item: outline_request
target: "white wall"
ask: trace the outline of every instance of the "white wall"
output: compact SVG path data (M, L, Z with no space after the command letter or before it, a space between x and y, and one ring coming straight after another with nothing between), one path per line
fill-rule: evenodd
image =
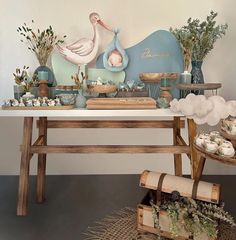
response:
M83 37L91 36L91 28L88 18L90 12L97 11L108 25L121 27L120 39L124 47L132 46L154 31L160 29L169 29L170 26L181 27L189 16L203 18L213 9L219 12L219 22L228 22L230 27L225 38L218 41L213 52L206 58L203 68L206 82L223 82L223 87L221 94L228 99L235 99L235 48L236 32L234 27L235 17L234 11L235 5L233 0L210 0L206 1L202 0L197 1L183 0L149 0L145 1L137 0L120 1L108 0L70 0L66 2L61 0L23 0L19 1L11 0L0 0L0 100L11 97L13 93L13 83L12 73L17 66L29 65L32 71L38 66L37 62L34 56L20 43L16 28L25 22L30 23L32 18L40 28L44 28L51 24L57 33L62 35L66 34L68 43ZM139 173L144 169L148 169L169 172L173 172L173 161L171 156L165 155L102 155L49 155L48 160L48 166L47 170L49 174L80 174L113 173ZM104 144L109 142L114 144L125 143L139 144L170 143L171 139L171 132L164 130L141 129L137 130L82 130L50 130L49 143L79 143ZM22 118L0 118L0 174L18 174L20 155L18 149L22 136ZM236 168L211 163L207 165L207 173L236 173ZM100 52L111 40L113 35L100 28L102 40ZM185 173L189 173L189 161L185 159L184 166ZM32 169L35 173L36 160L32 160Z

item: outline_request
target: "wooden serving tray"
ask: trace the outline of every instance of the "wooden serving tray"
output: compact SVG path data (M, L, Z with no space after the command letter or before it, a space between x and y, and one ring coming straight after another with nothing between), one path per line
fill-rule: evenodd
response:
M194 143L194 147L201 155L203 157L207 159L210 159L225 163L226 164L232 165L236 165L236 156L232 157L226 157L222 156L212 153L206 151L202 148L198 146Z
M133 98L92 98L87 101L87 108L90 109L101 109L99 110L106 109L155 109L156 107L156 101L153 99L149 97L135 97Z
M64 106L47 106L31 107L12 107L2 106L2 110L66 110L73 109L74 107L74 105L68 105Z
M196 84L192 84L180 83L182 84L178 84L175 86L181 90L216 90L222 87L222 84L220 83L212 83Z
M236 147L236 135L233 135L228 133L222 129L221 128L220 133L221 135L228 140L230 140L232 143L235 149Z
M171 80L177 80L178 78L178 73L140 73L139 76L140 80L147 83L160 83L162 78L167 78Z
M236 135L230 134L225 131L222 129L220 130L220 134L224 137L229 140L236 141Z

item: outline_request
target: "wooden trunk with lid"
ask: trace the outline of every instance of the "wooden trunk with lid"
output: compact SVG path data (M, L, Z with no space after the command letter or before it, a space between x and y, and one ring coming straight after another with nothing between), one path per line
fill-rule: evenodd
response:
M168 238L173 239L170 232L170 221L166 211L161 211L159 214L159 222L160 230L156 229L154 224L152 208L150 205L150 200L153 200L157 205L161 205L161 195L166 194L170 194L173 192L178 192L180 196L193 198L194 199L210 203L218 204L220 199L220 185L201 181L195 181L192 179L165 174L155 172L151 172L146 170L142 174L140 180L140 186L149 189L149 191L142 201L138 206L137 214L138 230L150 232L156 234L158 233L162 236ZM180 229L179 236L174 239L181 240L185 240L190 239L188 234L183 227ZM203 233L196 240L213 240Z

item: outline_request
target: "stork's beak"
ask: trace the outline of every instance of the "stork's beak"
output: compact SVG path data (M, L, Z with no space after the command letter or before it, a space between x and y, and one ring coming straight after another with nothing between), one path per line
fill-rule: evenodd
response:
M97 22L103 27L109 31L113 32L111 31L113 31L112 28L111 28L105 24L102 20L98 20Z

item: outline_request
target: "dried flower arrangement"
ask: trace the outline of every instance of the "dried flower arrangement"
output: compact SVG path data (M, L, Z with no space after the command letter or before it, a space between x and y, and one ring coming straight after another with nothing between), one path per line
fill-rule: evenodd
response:
M173 194L172 199L165 200L159 207L152 202L151 203L153 211L153 215L156 228L158 228L158 215L161 210L166 211L168 215L170 220L171 226L170 230L173 237L177 237L180 230L180 227L184 227L185 231L194 239L198 237L202 233L206 233L208 237L216 238L218 232L217 228L219 220L227 223L232 226L236 225L231 215L222 208L225 206L218 206L215 204L207 203L189 198L178 196L180 195Z
M33 52L36 56L41 66L47 65L46 64L48 59L52 51L57 44L62 43L65 41L61 39L60 38L59 40L57 35L55 35L54 31L51 26L42 31L38 28L37 31L34 30L25 23L23 25L17 28L17 32L22 36L26 39L25 40L21 39L21 42L25 42L29 50ZM34 23L33 19L31 23ZM63 38L67 36L65 35Z
M175 28L177 29L170 28L170 32L174 34L176 38L179 42L182 49L183 54L184 58L184 70L187 71L188 71L191 59L192 52L194 44L194 37L192 33L188 31L188 29L181 28L179 29Z
M185 66L187 67L189 64L188 60L190 55L192 61L202 61L206 56L213 48L214 44L216 40L222 38L226 33L228 26L227 24L220 25L216 25L215 17L219 14L211 10L210 15L207 16L205 21L201 22L199 19L195 19L189 18L186 25L179 29L174 29L170 28L170 31L175 35L177 39L180 43L182 47L186 61Z
M79 90L81 87L81 83L79 78L79 74L77 73L76 73L70 77L72 78L70 79L74 80L74 81L78 88Z
M23 66L23 69L17 68L16 69L15 73L13 73L14 79L16 84L22 86L25 92L29 92L31 89L33 85L37 85L38 83L38 79L36 74L33 75L33 77L30 77L28 73L29 66Z

